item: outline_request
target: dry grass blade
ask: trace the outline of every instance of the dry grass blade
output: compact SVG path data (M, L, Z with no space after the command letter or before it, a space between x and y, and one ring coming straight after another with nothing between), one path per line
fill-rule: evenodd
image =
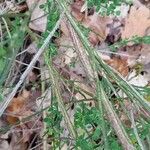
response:
M89 56L82 46L81 44L81 40L80 42L79 39L72 26L70 25L69 24L72 39L75 47L76 49L77 54L80 59L80 61L81 61L84 68L88 76L88 78L91 82L93 86L93 88L95 87L94 80L95 79L97 74L96 73L93 69L90 61Z
M71 121L71 119L68 114L65 108L65 105L64 105L60 90L60 87L58 81L59 79L57 73L54 69L51 62L53 61L51 60L49 61L47 56L45 56L47 65L48 65L49 72L52 83L52 87L55 95L56 95L56 99L58 103L58 105L61 111L67 125L68 129L70 132L70 133L75 140L77 136L75 129L74 131L74 129L73 125Z
M105 109L107 113L107 115L111 123L111 124L115 131L121 143L125 150L133 150L135 149L133 145L132 145L130 140L122 124L117 115L113 109L111 102L109 101L103 89L102 85L100 85L100 90L102 101L102 102L104 105Z

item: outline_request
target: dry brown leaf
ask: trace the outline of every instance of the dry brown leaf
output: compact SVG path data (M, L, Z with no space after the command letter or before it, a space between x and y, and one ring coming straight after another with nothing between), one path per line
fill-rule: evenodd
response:
M121 59L117 57L114 57L114 58L107 61L106 61L108 65L109 65L118 71L121 75L125 77L125 75L126 77L129 72L129 69L127 61L125 59Z
M129 66L132 67L138 63L139 63L145 66L146 65L150 63L150 45L146 44L140 44L142 45L138 45L126 46L125 47L120 49L118 52L118 55L119 53L121 57L121 54L123 58L125 53L126 57L126 58Z
M147 7L150 8L150 1L148 0L138 0Z
M30 11L32 11L31 18L29 25L30 28L37 31L44 32L46 30L47 20L47 16L46 16L44 11L41 9L40 10L40 5L45 4L46 2L46 0L27 0L26 2ZM33 12L32 10L33 8Z
M76 0L71 6L71 12L73 16L74 16L77 21L82 21L83 17L84 19L85 14L81 12L82 7L84 4L84 0Z
M29 116L29 111L26 111L25 107L27 99L29 98L30 94L30 92L29 92L25 90L24 90L22 94L16 98L13 98L13 99L9 106L7 107L6 112L9 114L11 114L7 116L6 119L8 122L8 123L13 124L14 124L18 121L23 117L25 117Z
M61 22L60 25L60 29L62 32L66 37L70 36L70 32L68 26L68 24L65 17Z
M7 140L1 140L0 143L0 150L9 150L9 144Z
M142 6L138 8L137 8L133 6L132 5L128 18L126 18L125 22L125 26L123 30L122 31L122 39L128 38L132 38L131 37L136 35L141 37L142 36L143 36L147 34L146 31L150 26L150 10L147 8L143 6Z
M99 39L97 35L93 32L90 32L89 35L89 39L90 43L94 46L98 45L99 41Z
M138 62L143 64L144 65L149 64L150 62L150 45L144 44L141 46L141 51L139 59L138 57Z
M75 97L78 101L85 99L85 101L84 102L88 104L92 107L96 106L95 105L95 103L94 99L92 100L86 101L86 99L89 100L87 99L92 99L92 96L91 96L87 94L85 93L87 92L88 93L92 94L90 93L94 93L94 90L89 86L85 84L80 82L76 82L75 85L81 88L82 91L82 89L85 90L86 92L79 93L76 94Z
M132 67L136 64L139 57L141 53L141 45L133 45L131 46L126 46L119 49L118 54L123 58L127 59L128 64L131 68Z
M22 135L22 133L20 132L15 132L11 134L10 141L11 139L10 143L9 150L27 150L28 144L27 142L23 142Z
M77 56L74 49L72 41L70 36L67 36L63 35L62 37L56 40L56 42L59 47L59 52L58 50L59 55L54 59L54 63L60 66L61 68L67 65L67 64L69 65L71 63L72 59L76 57Z
M83 26L92 30L92 33L91 31L89 35L89 39L91 43L91 44L95 46L98 42L103 41L105 40L108 33L107 26L107 24L109 24L113 21L108 17L103 17L98 14L96 12L95 13L93 8L92 10L92 14L89 9L88 13L81 12L81 10L85 2L83 1L85 0L76 0L71 6L71 10L72 14L75 18L78 21L82 21L80 22L84 25ZM93 15L91 15L87 16L87 13L91 14Z
M85 17L83 21L83 25L87 28L89 28L96 34L98 39L100 40L98 41L103 41L105 40L107 35L108 35L107 25L111 23L113 21L108 17L103 17L98 14L95 12L94 14L89 16ZM95 38L94 36L93 40L90 41L96 41L94 40Z

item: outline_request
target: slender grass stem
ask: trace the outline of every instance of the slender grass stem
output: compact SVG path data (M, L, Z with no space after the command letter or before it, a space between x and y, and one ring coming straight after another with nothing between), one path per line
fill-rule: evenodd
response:
M49 61L48 58L49 60L48 56L45 56L47 65L48 65L49 71L50 76L52 81L53 89L55 93L58 104L59 107L61 111L66 123L71 134L74 139L76 139L77 135L76 131L75 131L71 121L67 112L64 105L61 95L59 86L58 81L58 77L56 72L53 68L52 64L52 60Z

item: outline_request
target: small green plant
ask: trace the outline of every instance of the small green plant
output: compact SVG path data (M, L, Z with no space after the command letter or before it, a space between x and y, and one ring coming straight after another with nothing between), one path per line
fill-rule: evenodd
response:
M133 36L133 37L129 39L125 39L115 43L112 45L110 47L112 51L117 51L117 49L122 47L128 45L128 43L137 44L150 44L150 36L145 36L141 37L137 36Z
M121 5L123 2L122 0L110 0L106 2L106 0L87 0L88 7L96 7L96 10L99 14L100 13L103 15L110 15L114 14L115 15L119 15L120 13L120 11L116 10L116 7Z
M21 47L23 46L24 40L26 33L26 26L28 22L28 19L23 19L20 17L15 17L12 21L10 17L2 18L4 17L0 18L4 23L2 32L3 34L1 38L2 40L0 44L0 66L1 64L0 71L0 86L2 85L7 77L8 73L13 61L15 60L16 56L16 55Z
M61 120L62 122L62 117L61 113L58 108L58 104L55 101L53 97L54 102L50 108L48 109L48 113L46 118L44 118L44 122L45 122L47 126L47 130L46 134L49 136L51 141L48 142L52 142L53 146L53 148L58 147L59 147L60 143L61 143L60 139L60 135L61 135L63 130L60 126Z
M57 1L64 10L66 10L66 15L81 41L92 62L92 65L96 67L94 71L103 71L104 75L100 81L99 77L94 80L100 83L98 87L96 84L96 91L92 98L96 101L97 106L91 108L88 104L80 101L74 104L74 119L73 123L70 123L67 113L68 104L62 104L60 91L59 90L58 80L62 80L63 79L55 71L55 69L48 64L51 74L51 78L53 83L54 95L58 97L56 99L57 103L52 103L51 108L48 115L45 120L47 124L48 128L48 132L52 137L52 139L60 139L58 140L53 140L53 144L59 149L64 141L69 145L71 135L71 144L73 147L72 149L88 150L93 149L109 149L122 150L125 146L119 137L120 132L128 144L136 149L140 149L139 141L138 140L137 135L132 127L127 128L125 124L120 120L119 115L120 111L126 114L123 110L123 104L120 109L116 109L114 105L118 102L119 104L123 102L124 98L120 98L117 92L118 89L123 91L127 96L129 100L134 103L138 103L138 106L143 107L147 110L149 110L149 106L139 91L135 88L129 84L125 80L102 61L96 54L96 51L94 54L86 38L89 31L85 30L72 19L70 14L67 12L64 1L61 2ZM116 0L108 1L111 3L107 4L106 1L103 1L88 0L88 6L91 7L96 6L97 13L101 11L100 9L103 2L106 9L103 14L109 15L113 13L116 6L120 6L123 1ZM122 46L126 46L129 42L133 42L136 44L143 43L148 44L150 38L149 36L141 37L136 36L131 39L126 39L114 44L110 46L112 50L116 50ZM143 142L149 135L149 129L148 122L143 119L143 124L140 115L136 122L135 128L137 128L140 139ZM70 135L68 137L65 141L60 138L59 137L63 130L60 126L61 121L61 117L68 118L64 121L66 121L66 125L70 131ZM52 61L51 57L55 52L55 48L51 49L50 47L48 48L51 61ZM119 134L115 127L120 129ZM114 101L113 95L115 95L116 101ZM115 84L110 81L114 80ZM109 114L111 115L111 119L109 118ZM131 121L129 116L128 118L130 122ZM64 85L66 80L63 81ZM51 46L53 47L53 43ZM114 122L112 121L114 118ZM51 126L54 125L54 127Z

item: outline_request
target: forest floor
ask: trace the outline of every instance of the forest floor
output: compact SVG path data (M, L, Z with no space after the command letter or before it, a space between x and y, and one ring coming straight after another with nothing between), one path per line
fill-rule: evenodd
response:
M131 150L135 149L140 150L150 150L150 0L111 0L107 3L103 0L60 0L0 0L0 118L0 150L85 150Z

